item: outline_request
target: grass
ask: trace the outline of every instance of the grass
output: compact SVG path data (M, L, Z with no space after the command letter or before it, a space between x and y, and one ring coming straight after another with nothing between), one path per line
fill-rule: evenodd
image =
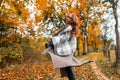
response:
M101 68L101 70L104 74L110 78L110 80L120 80L120 68L116 68L114 65L115 61L115 52L113 51L110 52L111 57L111 61L107 61L109 60L107 58L102 55L104 54L98 53L100 54L99 57L96 62L99 68Z
M81 57L82 60L87 59L94 60L96 63L98 67L98 69L99 67L102 73L103 73L108 77L109 77L110 80L120 80L120 68L116 68L114 65L115 61L115 52L113 49L111 52L110 50L111 60L110 62L105 56L104 56L102 52L94 52L90 53L85 56Z

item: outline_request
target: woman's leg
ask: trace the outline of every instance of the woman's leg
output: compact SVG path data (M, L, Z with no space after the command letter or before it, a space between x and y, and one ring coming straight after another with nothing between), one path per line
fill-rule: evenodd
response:
M69 80L75 80L75 76L73 71L72 68L73 67L68 66L70 67L65 67L66 72L68 76Z

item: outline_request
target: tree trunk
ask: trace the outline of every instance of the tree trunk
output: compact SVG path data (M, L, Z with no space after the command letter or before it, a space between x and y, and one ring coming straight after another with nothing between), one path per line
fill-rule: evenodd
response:
M0 4L0 7L2 7L5 0L2 0Z
M110 51L111 47L111 41L108 41L104 40L103 43L104 47L103 45L104 50L103 48L103 53L106 58L108 58L109 61L111 61Z
M98 51L97 44L95 40L94 46L94 50L95 52Z
M111 42L108 43L107 55L108 60L111 61L110 51L111 47Z
M89 37L87 36L86 40L87 38L87 53L91 52L90 51L89 46L89 39L88 41ZM88 33L88 35L89 35L89 34Z
M1 36L0 34L0 41L2 38L2 29L0 32ZM2 47L2 43L0 43L0 47Z
M80 46L79 48L80 42L80 38L78 36L77 40L77 44L78 56L80 56Z
M106 52L106 40L103 40L103 53L105 57L107 57Z
M116 22L115 24L115 28L116 40L116 46L115 51L116 61L116 65L117 67L120 66L120 36L118 28L118 21L117 10L118 6L117 8L118 2L120 0L105 0L105 2L110 2L111 5L113 10L113 15Z
M83 49L83 55L86 55L87 53L87 46L86 35L84 38Z
M115 27L116 41L116 47L115 51L116 57L116 66L120 66L120 36L118 28L118 22L117 9L117 3L119 1L117 1L113 3L110 4L112 4L113 12L116 23L115 22Z

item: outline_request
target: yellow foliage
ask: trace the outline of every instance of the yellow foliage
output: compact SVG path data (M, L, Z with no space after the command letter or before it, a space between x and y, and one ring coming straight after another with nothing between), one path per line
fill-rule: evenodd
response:
M78 9L74 9L73 12L74 14L78 15L79 14L79 10Z
M83 28L85 25L85 23L81 21L79 23Z
M93 3L96 7L99 3L97 1L93 1Z
M101 15L103 15L105 11L103 10L101 13Z
M28 28L32 28L32 25L33 21L31 20L28 24Z
M70 13L73 12L73 8L72 7L68 9L69 14Z
M36 0L36 4L35 4L38 10L43 10L47 8L47 2L48 4L47 0Z
M102 5L107 8L110 6L109 4L105 3Z
M53 30L52 34L53 32L53 35L58 32L58 29L54 29L56 30Z
M24 32L24 28L20 28L20 32Z
M22 17L25 21L29 16L29 13L27 9L23 7L24 8L20 8L20 10L22 13Z
M40 22L42 19L42 17L37 14L35 14L35 18L36 22Z
M88 10L87 1L85 0L79 0L81 4L81 8L80 6L81 10L86 10L84 11Z
M10 24L9 23L15 26L17 26L23 22L26 22L27 17L28 19L29 14L28 10L25 6L25 4L23 0L18 1L14 0L4 0L4 3L2 9L2 13L0 15L1 20L6 24Z
M14 26L18 26L19 24L18 19L14 19L16 20L13 20L13 24Z
M0 43L1 43L7 40L7 38L2 38L1 40L0 38Z

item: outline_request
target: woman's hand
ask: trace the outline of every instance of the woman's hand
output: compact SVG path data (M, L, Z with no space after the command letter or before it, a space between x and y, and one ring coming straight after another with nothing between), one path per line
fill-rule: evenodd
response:
M51 39L49 42L45 44L46 49L47 48L51 46L51 47L55 47L53 45L53 43Z

